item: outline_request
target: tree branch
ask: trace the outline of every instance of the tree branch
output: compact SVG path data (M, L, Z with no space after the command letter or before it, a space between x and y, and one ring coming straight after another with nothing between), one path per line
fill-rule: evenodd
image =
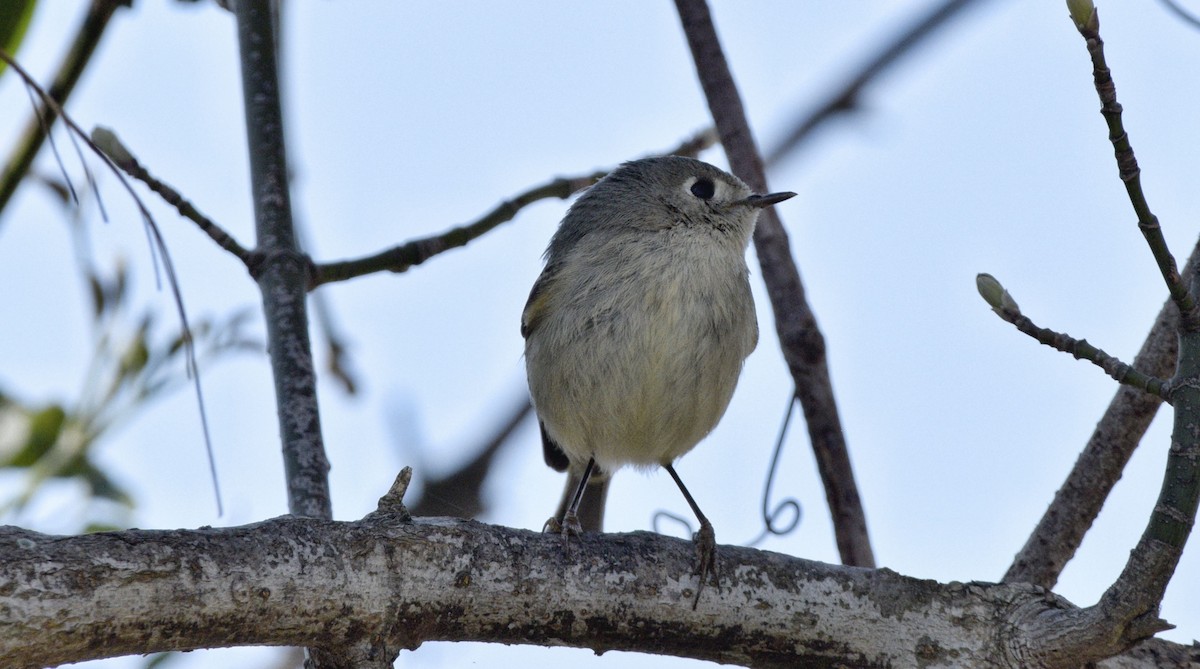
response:
M605 172L597 172L589 175L559 178L528 190L496 206L492 211L473 223L455 228L440 234L411 241L370 256L358 259L317 264L312 280L312 288L327 283L345 280L382 271L403 272L444 251L463 246L505 222L512 220L521 209L532 203L543 199L556 198L565 199L604 176Z
M1066 563L1072 558L1157 411L1161 399L1124 386L1119 389L1060 490L1004 576L1003 582L1028 582L1052 588ZM1148 241L1172 297L1162 309L1132 366L1153 377L1166 378L1175 367L1178 350L1177 334L1180 328L1195 329L1195 319L1181 323L1180 312L1195 300L1178 292L1187 290L1166 247L1157 220L1150 211L1140 184L1140 170L1121 119L1121 105L1117 102L1114 82L1104 57L1098 17L1090 0L1068 3L1077 28L1086 41L1093 66L1093 76L1122 179L1139 220L1139 227ZM1184 270L1184 276L1195 276L1200 258L1200 243L1193 250Z
M98 126L91 132L91 139L119 168L132 177L142 182L167 203L176 208L179 214L192 221L221 248L235 256L248 269L252 267L255 261L250 251L241 246L234 238L216 223L202 213L188 200L172 187L153 176L138 160L111 129Z
M1169 387L1165 380L1142 372L1089 343L1084 339L1077 339L1066 334L1038 326L1028 317L1023 314L1015 301L996 279L989 274L980 273L976 281L980 293L1000 318L1013 325L1021 332L1041 343L1062 352L1068 353L1077 359L1090 361L1119 383L1130 386L1169 402Z
M384 512L353 523L288 516L236 528L162 531L133 530L68 537L49 536L18 528L0 528L0 582L5 583L5 624L0 626L0 654L10 669L20 669L126 654L248 645L350 646L375 659L367 666L384 666L400 650L434 640L466 640L637 651L755 666L915 667L919 666L1072 667L1116 653L1130 639L1108 628L1079 626L1082 610L1032 585L944 584L902 576L891 571L839 567L741 547L720 546L721 588L707 593L696 612L688 604L696 583L690 568L695 556L691 542L644 532L582 536L566 558L558 536L448 519L402 520L402 514ZM1075 634L1105 638L1069 662L1040 661L1054 656L1045 639L1066 645Z
M895 39L888 43L874 56L866 61L846 83L829 95L813 110L799 120L780 143L771 150L766 158L767 165L773 165L797 148L818 126L836 116L856 109L859 105L859 97L867 86L940 28L947 24L964 9L979 3L975 0L946 0L915 21Z
M299 251L292 222L272 20L271 0L239 0L236 10L258 247L256 251L262 259L256 275L262 295L287 481L290 511L298 515L325 518L332 516L327 476L329 467L323 445L305 298L309 263Z
M857 489L833 393L825 353L825 342L806 298L785 231L774 207L761 212L754 234L755 246L774 312L777 333L803 409L810 438L825 489L842 561L848 565L875 566L864 513ZM742 103L718 39L709 10L704 0L676 0L676 5L715 124L733 172L758 192L768 192L763 165L746 119Z
M500 204L476 221L429 237L413 240L370 256L351 260L323 263L315 265L311 288L327 283L346 280L382 271L401 273L447 250L464 246L500 225L513 219L523 208L543 199L566 199L594 183L607 174L607 169L586 175L556 178L544 184L531 188ZM668 155L683 155L691 157L715 143L716 138L711 130L702 130L670 151Z
M469 461L452 471L440 476L427 476L420 497L413 506L413 514L419 516L450 516L467 519L479 517L487 508L483 493L483 485L496 457L515 431L533 411L527 394L521 393L498 426L484 444Z
M1080 15L1073 10L1072 16L1080 33L1085 39L1093 67L1094 84L1101 103L1101 112L1109 128L1109 138L1113 146L1120 177L1125 186L1128 197L1138 219L1138 226L1151 250L1170 295L1180 310L1185 327L1191 330L1200 327L1200 309L1193 294L1189 294L1187 286L1178 272L1176 262L1168 248L1157 217L1151 212L1140 182L1140 170L1128 135L1123 126L1122 107L1118 101L1111 71L1107 66L1099 30L1098 12L1091 6L1089 15L1084 7L1092 5L1089 0L1080 4Z

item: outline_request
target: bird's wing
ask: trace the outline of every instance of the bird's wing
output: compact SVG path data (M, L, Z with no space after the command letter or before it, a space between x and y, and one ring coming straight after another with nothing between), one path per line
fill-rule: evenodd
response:
M536 281L532 288L521 316L521 333L523 338L528 339L540 322L545 313L547 306L547 288L555 279L556 272L548 265Z

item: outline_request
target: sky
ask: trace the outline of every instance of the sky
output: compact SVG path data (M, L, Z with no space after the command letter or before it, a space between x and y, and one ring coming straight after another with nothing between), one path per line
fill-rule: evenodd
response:
M1031 318L1131 361L1166 296L1117 176L1085 49L1061 2L984 0L864 92L859 111L832 121L768 172L771 188L799 194L778 206L819 324L878 563L901 573L942 581L999 580L1063 480L1116 388L1101 370L1035 343L995 317L975 292L976 272L997 276ZM582 174L672 147L709 122L674 7L668 3L390 3L289 2L284 36L289 155L297 170L293 201L318 261L356 257L474 220L506 198L560 175ZM335 518L352 521L371 511L403 465L415 467L415 486L466 461L525 388L519 315L566 202L537 203L485 237L403 274L370 276L323 288L361 380L361 394L349 398L328 378L319 387ZM248 246L254 242L233 16L209 3L140 2L119 12L67 110L80 125L112 127L144 164ZM104 443L98 459L136 498L135 525L150 529L242 524L286 513L271 379L265 354L244 353L202 368L202 379L226 514L216 514L194 397L181 390L152 405ZM712 2L715 20L759 143L769 150L802 115L931 2L864 0L854 3ZM1200 228L1200 133L1194 128L1200 34L1155 3L1101 3L1101 30L1149 200L1181 265ZM60 208L42 189L26 185L0 219L0 388L36 402L77 394L89 354L86 301ZM745 543L759 534L762 483L790 387L762 286L755 282L762 335L723 423L676 467L725 543ZM1055 591L1078 605L1091 605L1122 568L1157 497L1169 438L1169 413L1162 411ZM237 262L139 185L163 231L191 317L215 317L260 305L256 287ZM517 431L487 484L487 522L538 530L558 501L562 477L544 466L532 421ZM172 315L170 292L158 289L137 210L111 174L98 176L110 222L85 214L97 262L128 262L138 304ZM794 496L804 509L798 530L761 547L815 560L837 561L827 510L805 432L793 426L772 500ZM595 667L698 666L695 661L583 650L431 643L401 657L405 667L508 666L557 659ZM668 475L626 471L616 477L606 518L609 531L647 530L657 509L691 515ZM42 81L53 71L85 3L43 0L19 58ZM1161 610L1178 628L1162 636L1187 643L1200 634L1200 549L1186 551ZM61 485L19 521L51 533L78 529L77 490ZM170 667L262 668L278 650L241 649L186 654ZM0 146L9 147L29 113L26 92L7 74L0 79ZM111 669L141 666L140 658L86 664ZM55 175L54 161L43 151L36 169ZM719 148L700 157L725 167Z

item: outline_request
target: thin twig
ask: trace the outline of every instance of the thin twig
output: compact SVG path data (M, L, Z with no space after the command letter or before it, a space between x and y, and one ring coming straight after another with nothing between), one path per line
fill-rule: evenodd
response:
M1074 555L1156 413L1162 399L1122 385L1118 390L1063 485L1003 577L1004 582L1029 582L1048 588L1053 587L1066 564ZM1110 128L1123 177L1137 175L1137 165L1123 130L1112 77L1105 63L1094 7L1083 1L1072 5L1072 18L1085 39L1093 63L1094 77ZM1172 297L1162 308L1146 340L1133 363L1134 367L1160 378L1171 376L1178 354L1178 332L1181 326L1178 304ZM1200 258L1200 244L1196 244L1184 269L1183 276L1195 276ZM1144 196L1131 197L1136 207L1145 205Z
M1200 18L1185 9L1173 0L1160 0L1160 2L1178 18L1194 28L1200 28Z
M861 92L872 82L913 50L966 8L979 3L975 0L946 0L912 23L910 27L884 46L874 57L868 59L842 86L831 93L810 112L797 122L782 141L766 155L766 165L772 166L798 147L809 136L816 127L840 114L858 109Z
M498 226L511 220L525 207L544 199L566 199L605 176L609 170L601 170L590 174L556 178L547 183L529 189L502 203L474 222L432 236L410 241L370 256L351 260L316 264L309 289L327 283L341 281L383 271L401 273L445 251L461 247L489 232ZM693 157L716 143L716 135L710 128L696 133L663 155L680 155Z
M34 111L34 117L27 122L17 146L8 160L0 177L0 212L4 209L31 166L58 114L58 109L65 103L90 60L114 13L120 6L130 6L132 0L93 0L69 50L51 84L44 93L43 97L55 101L54 105L44 102Z
M310 283L310 289L326 283L341 281L382 271L403 272L447 250L463 246L516 216L521 209L536 201L552 198L566 199L576 192L590 185L607 172L597 172L589 175L559 178L531 189L499 205L474 223L454 228L444 233L411 241L367 257L351 260L317 264Z
M1121 574L1094 606L1063 616L1072 630L1093 630L1073 637L1072 643L1064 647L1061 634L1032 641L1033 648L1043 644L1059 653L1067 652L1077 664L1089 661L1088 650L1116 633L1124 646L1172 627L1157 616L1161 602L1195 522L1200 496L1200 392L1200 331L1186 312L1180 315L1178 364L1169 395L1175 411L1169 452L1159 497L1141 538L1132 551ZM1095 60L1099 46L1098 21L1094 7L1089 0L1073 0L1069 5L1072 17L1086 41ZM985 288L981 283L981 292L1002 317L1020 316L1014 302L998 284ZM1116 111L1106 102L1106 118L1110 118L1110 137L1114 139L1123 180L1128 184L1136 175L1136 163L1131 162L1132 156L1122 157L1123 130L1112 124L1108 111ZM1103 87L1111 86L1111 77L1103 84L1101 73L1103 63L1095 61L1097 86L1103 100L1107 98ZM1191 271L1186 291L1200 291L1200 276ZM1171 301L1183 308L1174 290ZM1115 105L1115 91L1111 91L1111 103ZM1136 209L1138 199L1130 193Z
M981 273L977 278L977 286L981 294L997 315L1040 343L1069 354L1078 359L1086 360L1094 364L1119 383L1137 388L1170 402L1170 389L1167 381L1139 371L1135 368L1089 343L1084 339L1077 339L1066 334L1038 326L1029 318L1023 314L1015 301L993 276Z
M875 566L867 531L865 515L855 482L828 371L824 340L808 302L789 246L787 235L774 208L762 211L754 233L755 246L775 316L776 329L803 411L832 515L839 552L845 565ZM710 110L733 172L758 192L767 192L763 164L747 122L742 103L718 39L707 4L702 0L676 0L676 6Z
M1170 400L1174 409L1174 421L1163 481L1158 499L1142 536L1130 555L1120 576L1105 592L1098 603L1085 611L1087 616L1115 622L1126 630L1134 629L1145 637L1167 627L1157 616L1165 590L1175 571L1187 540L1194 526L1200 498L1200 394L1200 324L1192 297L1200 291L1200 274L1192 271L1186 285L1175 275L1173 282L1161 257L1165 250L1165 243L1154 254L1167 280L1172 300L1180 309L1179 352L1176 373L1172 381ZM1139 225L1155 249L1150 233L1158 234L1157 226L1150 232L1142 225L1149 214L1137 180L1137 167L1119 122L1120 107L1116 104L1114 87L1103 60L1098 17L1090 2L1077 0L1071 6L1073 19L1085 39L1094 64L1097 87L1104 105L1122 176L1139 216Z
M468 462L451 472L438 476L426 475L420 498L411 508L414 516L451 516L471 519L480 517L487 509L483 492L484 483L495 459L517 429L533 411L526 393L522 392L496 427L492 431L487 441Z
M1122 120L1122 107L1117 100L1115 86L1111 71L1106 64L1102 40L1099 34L1098 12L1093 8L1089 17L1076 21L1076 27L1085 39L1093 67L1094 84L1101 103L1101 112L1109 128L1109 138L1113 146L1120 177L1125 186L1129 200L1137 216L1138 226L1151 250L1172 300L1179 307L1185 326L1189 329L1200 327L1200 310L1179 274L1175 260L1168 247L1157 218L1151 211L1140 182L1140 169Z
M223 249L231 253L249 268L253 265L252 253L241 245L221 227L202 213L189 201L170 186L154 177L137 159L119 139L111 129L98 126L92 130L92 140L126 173L144 183L154 192L186 218L193 221L198 227Z
M111 129L98 126L92 130L92 139L116 164L128 174L144 183L184 217L192 221L220 247L237 258L251 271L257 271L259 256L244 247L218 224L199 211L197 207L172 187L153 176L121 141ZM337 334L329 308L322 294L313 294L313 308L318 323L326 334L328 345L328 370L348 394L355 394L357 386L354 376L347 366L345 345L342 338Z

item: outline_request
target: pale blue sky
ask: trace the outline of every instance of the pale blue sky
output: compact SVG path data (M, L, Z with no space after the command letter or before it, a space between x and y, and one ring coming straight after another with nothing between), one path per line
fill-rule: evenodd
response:
M993 316L974 291L976 272L996 274L1035 322L1080 336L1126 360L1133 357L1165 296L1116 174L1084 47L1061 2L987 1L865 93L861 113L835 121L768 175L774 188L800 194L779 207L829 349L831 371L879 563L902 573L942 580L998 580L1066 474L1115 388L1098 369L1034 343ZM310 227L318 260L356 256L471 220L505 198L557 175L581 173L671 146L707 123L707 113L671 3L390 3L291 2L286 41L296 210ZM545 245L566 204L540 202L486 237L405 274L368 277L324 288L349 342L364 395L347 401L331 383L320 386L336 518L355 519L372 509L401 465L417 464L416 478L454 466L524 388L518 318ZM233 17L209 5L141 2L120 13L68 109L83 127L111 126L146 165L248 245L253 243ZM204 370L203 382L228 516L216 519L193 398L183 391L156 405L104 447L103 462L138 496L137 525L166 528L245 523L286 512L266 358L245 355ZM716 22L761 145L770 146L795 119L927 1L713 3ZM1200 34L1171 18L1156 3L1102 3L1102 31L1150 201L1181 261L1197 235L1200 157L1195 119ZM38 188L24 187L0 222L1 387L49 400L76 392L87 357L84 300L61 215ZM678 466L724 543L744 542L759 533L759 494L789 383L760 289L761 339L723 424ZM1154 503L1167 447L1167 422L1159 418L1057 590L1078 605L1090 605L1121 568ZM164 231L191 315L220 314L259 303L256 288L232 259L141 188ZM542 464L536 430L527 424L489 482L492 522L536 530L554 508L562 481ZM775 494L799 497L806 514L798 532L764 547L812 559L836 560L825 504L803 430L794 428ZM404 657L405 666L493 666L561 656L577 666L665 666L690 662L583 651L430 644ZM99 259L121 254L132 265L139 297L170 312L169 296L155 291L144 235L132 204L108 174L100 178L112 223L90 225ZM647 529L655 509L688 510L667 476L627 472L617 477L608 515L609 530ZM53 70L84 3L45 0L20 58L39 77ZM1200 632L1200 551L1187 552L1164 602L1163 616L1180 627L1165 637L1188 642ZM0 80L0 146L7 147L28 113L25 92L7 75ZM171 667L259 667L267 650L188 655ZM41 528L63 532L75 520L50 503L38 511ZM89 666L135 667L123 659ZM701 157L723 165L719 149Z

